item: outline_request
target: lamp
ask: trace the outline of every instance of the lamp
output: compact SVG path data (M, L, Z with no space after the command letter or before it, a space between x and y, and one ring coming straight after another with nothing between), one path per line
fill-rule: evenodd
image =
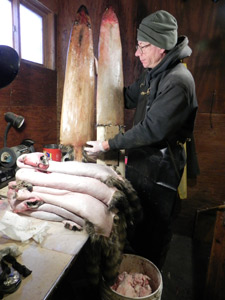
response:
M12 126L17 129L19 129L23 124L25 120L24 117L17 115L11 112L8 112L4 114L5 118L5 121L8 122L7 126L5 130L4 139L4 147L7 147L7 136L9 131Z
M11 47L4 45L0 45L0 88L2 88L8 85L14 80L18 73L20 65L20 59L18 53Z

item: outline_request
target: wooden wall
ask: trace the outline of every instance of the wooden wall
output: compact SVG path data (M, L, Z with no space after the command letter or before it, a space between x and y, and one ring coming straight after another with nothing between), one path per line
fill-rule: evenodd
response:
M56 71L46 69L38 65L33 65L24 61L20 61L20 68L16 79L10 84L0 90L0 121L1 125L0 134L0 148L3 147L4 141L4 132L7 124L4 118L4 113L8 112L12 112L23 116L25 119L24 125L18 130L11 128L8 134L7 147L12 147L20 144L23 139L33 139L35 143L34 146L36 151L42 151L44 144L57 143L57 117L56 94L56 90L57 80Z
M225 1L219 1L215 3L211 0L170 0L166 1L160 0L107 0L92 1L88 0L58 0L58 42L57 46L58 82L57 96L58 100L58 116L60 112L67 50L71 26L78 8L83 4L88 8L92 23L94 50L97 58L98 40L101 17L105 9L109 6L113 7L119 19L123 51L124 85L132 83L142 70L142 66L134 55L136 42L136 29L142 18L155 11L161 9L167 10L177 18L179 35L186 35L189 39L189 44L193 51L192 56L185 61L195 79L199 108L196 123L195 133L196 147L201 173L196 180L188 180L188 199L182 201L181 222L177 226L177 230L187 234L191 233L196 210L203 207L210 207L224 202L225 196L225 189L224 185L225 179L225 130L225 95L224 91L225 74L224 76L225 63L224 59L225 47L224 35L225 31ZM131 128L133 112L125 111L125 120L127 128Z

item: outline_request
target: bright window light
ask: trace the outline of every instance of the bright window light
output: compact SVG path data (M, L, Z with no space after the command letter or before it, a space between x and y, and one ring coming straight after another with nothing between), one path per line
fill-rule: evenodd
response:
M12 14L11 1L7 0L0 0L0 44L2 45L6 45L11 47L13 46L12 29Z
M43 64L43 20L41 16L30 10L24 6L25 5L20 4L20 19L21 41L21 57L24 59L38 63Z

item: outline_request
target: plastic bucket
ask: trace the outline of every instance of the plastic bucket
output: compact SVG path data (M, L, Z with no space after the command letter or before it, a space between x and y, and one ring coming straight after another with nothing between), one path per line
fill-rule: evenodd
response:
M119 270L119 274L125 271L128 273L135 273L133 272L141 273L150 277L151 279L150 284L153 292L148 296L132 298L121 295L116 292L106 285L104 281L102 282L101 291L101 299L104 300L131 300L131 299L159 300L161 299L162 291L163 287L162 276L158 269L153 263L146 259L142 257L136 255L128 254L124 254Z
M58 145L56 144L47 144L49 145L45 145L43 149L43 153L51 160L56 161L61 161L62 157L62 155L61 150L60 150Z

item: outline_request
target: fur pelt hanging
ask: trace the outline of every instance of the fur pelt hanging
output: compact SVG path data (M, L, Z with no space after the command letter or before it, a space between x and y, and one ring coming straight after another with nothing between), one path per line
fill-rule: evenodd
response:
M121 193L117 199L115 196L108 209L115 213L113 226L111 234L108 238L95 233L93 225L86 221L86 230L88 233L90 238L85 248L86 268L89 278L90 283L96 286L100 283L103 278L107 285L112 285L115 281L118 275L119 268L122 260L122 256L126 242L127 235L129 231L132 231L136 224L142 219L143 215L142 208L136 192L128 180L119 180L111 176L105 183L109 186L115 186Z

